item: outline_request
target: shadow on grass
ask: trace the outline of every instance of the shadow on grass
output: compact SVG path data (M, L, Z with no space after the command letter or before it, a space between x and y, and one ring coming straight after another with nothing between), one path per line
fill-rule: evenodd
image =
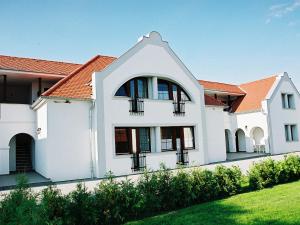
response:
M244 208L233 204L226 204L220 201L214 201L194 206L184 209L156 216L151 218L147 218L143 220L129 223L126 225L193 225L249 225L299 225L300 221L293 222L289 222L284 220L278 219L272 219L272 215L254 215L250 210L242 209Z

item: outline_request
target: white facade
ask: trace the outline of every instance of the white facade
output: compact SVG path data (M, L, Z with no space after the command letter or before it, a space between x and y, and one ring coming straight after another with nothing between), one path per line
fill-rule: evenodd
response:
M295 151L300 151L300 146L298 130L300 125L300 102L299 93L286 73L278 78L262 104L262 109L257 111L241 113L231 113L223 111L223 106L205 105L203 88L161 37L157 32L153 32L148 36L143 38L132 48L103 70L92 75L92 96L90 100L66 98L51 98L41 97L33 105L27 104L8 104L0 103L0 174L8 174L16 169L16 154L17 148L15 134L29 134L32 140L31 153L32 169L49 179L56 181L102 177L110 171L115 175L125 175L137 172L132 170L132 158L136 145L131 143L132 151L127 154L117 154L116 137L116 130L121 128L136 132L140 128L149 128L149 136L148 140L151 150L144 154L146 158L146 168L154 170L158 170L162 162L169 168L176 168L178 164L178 152L182 146L182 138L191 145L188 150L184 149L188 157L189 166L225 161L227 157L227 152L248 152L261 151L272 154L277 154ZM144 78L147 82L147 98L143 98L143 113L130 113L130 97L115 95L122 85L134 78ZM177 85L191 100L184 102L185 109L183 114L176 114L174 110L174 100L159 99L159 84L160 80ZM179 133L172 151L166 151L162 145L163 139L169 141L161 131L167 128L171 128ZM284 98L293 98L292 108L288 109L283 108L282 99L283 94L287 94ZM36 100L39 83L32 81L31 97L32 101ZM55 81L42 82L42 88L49 88ZM189 128L191 132L189 138L185 137L184 128Z

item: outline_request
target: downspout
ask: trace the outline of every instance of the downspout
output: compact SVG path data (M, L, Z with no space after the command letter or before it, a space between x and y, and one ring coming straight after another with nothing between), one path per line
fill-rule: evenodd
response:
M95 105L95 101L93 99L89 110L89 138L90 156L91 178L93 178L95 177L94 170L94 143L93 126L93 114Z

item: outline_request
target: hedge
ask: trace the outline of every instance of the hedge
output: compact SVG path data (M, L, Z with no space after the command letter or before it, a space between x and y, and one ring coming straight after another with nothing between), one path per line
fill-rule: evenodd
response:
M296 180L300 178L300 156L291 155L280 161L275 161L270 159L254 164L250 169L246 177L242 175L241 170L237 167L228 168L223 166L217 166L214 171L196 168L188 171L183 169L173 172L162 165L160 170L156 172L145 171L140 177L138 181L134 182L128 179L120 181L116 181L110 173L108 179L101 181L93 191L89 192L83 184L78 184L76 189L67 195L63 195L55 186L50 186L37 194L27 187L26 182L24 178L20 179L17 188L4 197L0 203L0 224L18 225L16 224L29 225L72 225L121 224L127 221L141 218L159 213L163 211L168 211L204 202L222 198L237 194L249 189L254 190L272 186L277 184ZM245 179L249 185L243 186Z

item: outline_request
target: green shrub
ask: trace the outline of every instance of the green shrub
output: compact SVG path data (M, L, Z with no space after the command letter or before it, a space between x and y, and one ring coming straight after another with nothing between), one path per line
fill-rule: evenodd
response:
M217 166L214 173L217 184L217 196L220 198L230 196L238 193L241 191L242 181L243 179L241 170L236 166L234 166L230 168L223 166Z
M67 199L66 197L61 194L60 190L53 186L46 187L48 188L42 190L41 195L40 205L42 213L43 218L50 224L60 225L64 224L64 221L66 221L66 205L68 204Z
M191 174L192 176L192 192L194 196L194 201L197 203L208 201L214 199L218 196L217 181L215 176L213 172L209 170L194 169Z
M27 181L25 176L19 176L17 183L17 187L6 196L4 198L0 203L0 224L11 225L20 225L18 224L27 225L40 225L45 224L45 222L40 215L40 209L37 203L37 195L33 194L31 190L27 188Z
M82 184L80 182L77 186L76 190L72 192L66 196L66 214L67 220L66 218L65 224L72 225L76 225L78 224L83 225L90 225L97 224L98 220L96 212L95 202L95 198L94 195L87 191L86 187Z
M135 218L138 211L140 207L138 206L140 199L137 190L135 187L134 183L129 180L118 182L116 182L111 176L108 180L102 181L99 185L95 190L96 209L98 214L99 220L98 224L120 224L131 218L131 219Z
M173 176L171 190L172 194L170 197L172 201L173 201L176 208L186 207L192 203L194 199L194 196L192 190L192 177L190 173L182 169L180 169L174 177Z
M274 160L270 158L269 159L259 162L253 164L250 168L248 173L249 181L249 186L251 190L261 189L267 187L271 187L276 184L278 183L280 170L279 163Z
M278 183L283 183L291 181L296 181L294 180L300 179L300 157L296 155L288 155L284 157L284 160L278 162L279 172Z

